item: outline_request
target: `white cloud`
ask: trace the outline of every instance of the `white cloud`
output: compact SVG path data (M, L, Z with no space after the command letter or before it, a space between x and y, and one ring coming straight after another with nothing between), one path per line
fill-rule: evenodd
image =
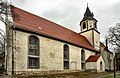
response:
M86 10L87 2L89 5L90 10L94 13L95 17L98 21L99 31L101 32L102 42L106 34L107 28L111 27L109 26L114 26L117 21L120 20L120 9L119 11L120 4L120 0L36 0L11 0L13 5L14 5L25 10L37 15L44 17L61 25L66 26L66 27L71 29L77 32L81 32L79 30L79 23L82 19L85 11Z

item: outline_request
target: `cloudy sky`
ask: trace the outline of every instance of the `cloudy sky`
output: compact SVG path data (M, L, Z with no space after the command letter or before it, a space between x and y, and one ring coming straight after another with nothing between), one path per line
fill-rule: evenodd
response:
M94 16L98 21L98 30L100 31L101 35L101 41L103 41L109 27L116 26L114 25L118 22L120 22L120 0L9 0L13 5L30 12L37 15L45 18L59 24L72 30L78 33L80 32L80 28L79 23L82 19L88 3L88 5L90 9L94 14Z

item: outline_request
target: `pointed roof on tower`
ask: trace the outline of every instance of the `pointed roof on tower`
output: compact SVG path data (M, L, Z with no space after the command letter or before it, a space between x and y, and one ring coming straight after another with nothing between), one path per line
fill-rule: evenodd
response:
M92 14L91 12L88 6L87 6L86 10L84 14L84 19L89 18L87 17L92 17L93 19L94 14L93 16L93 12Z
M88 3L87 6L86 10L84 14L84 16L81 22L80 21L80 25L82 21L89 20L95 20L97 23L97 21L94 17L94 15L90 10L88 6Z

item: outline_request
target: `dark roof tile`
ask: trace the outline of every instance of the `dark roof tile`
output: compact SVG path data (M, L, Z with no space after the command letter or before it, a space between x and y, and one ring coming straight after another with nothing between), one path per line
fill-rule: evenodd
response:
M100 55L91 55L91 57L90 55L86 61L87 62L97 62L98 58L99 60Z

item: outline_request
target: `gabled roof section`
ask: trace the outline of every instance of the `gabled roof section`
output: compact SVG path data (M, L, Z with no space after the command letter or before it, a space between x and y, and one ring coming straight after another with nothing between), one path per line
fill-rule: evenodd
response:
M101 41L100 43L100 47L104 48L104 51L105 49L108 53L109 52L113 54Z
M100 46L104 48L106 48L106 46L101 42L100 41Z
M11 7L11 11L13 19L13 22L15 26L15 28L20 29L27 31L33 32L41 35L48 36L48 37L57 39L63 41L70 43L77 46L82 47L86 49L91 50L95 52L96 52L95 48L93 47L85 37L81 35L66 28L62 26L50 21L38 16L32 14L16 7L12 6Z
M98 58L99 60L100 55L91 55L91 57L90 55L86 61L87 62L97 62Z

